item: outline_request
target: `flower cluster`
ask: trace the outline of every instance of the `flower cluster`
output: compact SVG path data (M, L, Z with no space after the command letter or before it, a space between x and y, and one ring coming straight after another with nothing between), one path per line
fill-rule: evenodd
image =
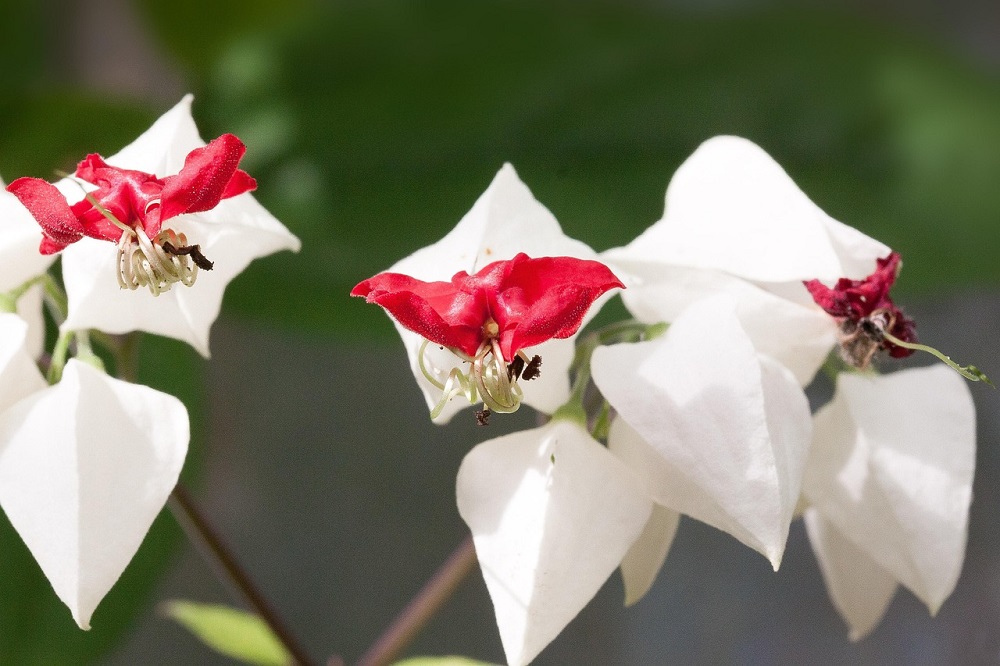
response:
M106 333L148 331L184 340L207 356L209 327L216 317L226 283L254 258L282 249L298 249L298 240L249 196L256 182L237 166L246 148L234 135L224 135L205 145L191 119L189 95L131 144L106 160L95 153L81 161L74 175L54 184L35 178L18 178L0 193L0 355L0 506L81 628L88 628L94 610L127 566L178 481L190 438L187 409L175 396L107 375L101 358L91 347L90 328ZM44 322L41 311L43 286L49 310L61 329L54 349L43 355ZM47 269L61 255L64 290ZM215 269L190 290L169 290L174 283L192 286L198 271Z
M890 360L917 349L913 323L888 295L901 267L898 253L820 211L761 148L737 137L717 137L703 144L678 170L667 191L664 216L630 244L600 254L566 235L507 164L451 234L356 287L353 293L386 308L403 337L416 378L438 423L465 405L483 403L485 411L512 411L522 400L553 417L546 425L478 444L466 457L457 475L458 510L471 530L509 664L527 664L573 619L615 569L621 569L629 605L645 595L665 561L682 513L726 531L779 567L792 520L802 516L833 602L856 640L873 629L900 584L936 611L956 584L963 558L975 452L975 417L969 388L957 374L942 366L876 374L872 362L882 350ZM635 320L603 327L576 340L578 332L611 293L619 293ZM834 400L812 415L804 391L822 366L837 380ZM514 390L515 380L538 357L546 358L542 377Z

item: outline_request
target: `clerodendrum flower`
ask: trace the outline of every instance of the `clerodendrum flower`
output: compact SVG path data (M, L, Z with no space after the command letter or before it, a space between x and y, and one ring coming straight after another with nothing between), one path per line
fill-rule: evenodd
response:
M908 355L915 340L914 326L888 295L899 270L900 258L885 246L827 216L804 195L775 161L748 140L719 136L703 144L680 168L668 188L664 217L630 245L601 255L630 288L622 294L627 307L643 321L673 320L693 301L722 292L735 297L737 318L755 348L791 369L802 385L808 384L835 346L850 366L864 369L880 349L895 357ZM833 599L857 638L871 630L883 613L897 581L912 589L934 612L952 590L962 562L974 446L974 414L967 387L943 368L905 371L882 377L840 376L834 401L817 415L803 488L807 525ZM682 476L704 468L690 461L690 454L661 446L656 449ZM709 497L725 505L731 492L717 487ZM648 446L658 435L648 427L637 441ZM971 367L958 370L969 379L986 379ZM621 451L616 436L613 428L611 449Z
M557 417L545 426L493 439L478 445L464 457L457 479L457 506L473 535L477 555L493 604L506 657L510 665L528 664L577 615L621 562L647 523L653 503L632 472L576 422Z
M178 479L189 441L188 415L182 403L173 396L116 379L74 358L67 363L60 382L48 387L24 348L27 325L14 314L0 314L0 347L5 353L0 362L0 505L79 625L86 630L96 607L126 567Z
M478 274L486 265L499 260L509 260L522 253L532 257L567 257L595 261L598 255L585 244L566 236L555 218L533 195L509 164L501 168L488 188L451 232L434 244L417 251L393 265L388 271L422 281L451 285L450 278L463 271L470 276ZM445 343L425 344L427 338L394 319L410 360L411 368L428 405L435 413L435 422L444 423L469 402L459 400L442 400L442 387L446 385L452 369L466 360L451 351ZM535 346L512 351L515 357L520 350L529 360L537 356L544 359L545 369L539 376L524 387L523 403L550 414L566 401L570 393L568 373L574 354L572 339L550 336L550 340ZM477 338L476 347L458 351L465 356L474 355L483 340ZM494 355L491 360L498 372L496 382L502 384L499 359ZM467 375L466 384L475 385L474 378ZM584 321L594 312L592 308L580 321Z
M425 377L443 392L431 415L436 417L452 397L460 393L475 404L478 395L485 405L479 420L484 423L491 412L508 413L517 410L524 396L517 379L531 380L540 373L541 356L527 356L524 350L553 339L566 339L578 331L590 306L607 291L623 286L606 266L598 262L567 257L530 258L522 252L511 259L492 262L472 276L463 271L454 275L450 282L427 282L399 273L382 273L358 284L351 293L384 307L401 326L421 336L426 341L419 352L418 361ZM428 343L444 346L470 367L467 374L455 367L445 376L435 376L427 366L424 352Z
M152 127L126 148L106 160L93 153L80 163L74 176L52 185L35 178L18 179L7 188L19 197L41 226L44 235L39 249L44 253L63 252L63 275L70 306L64 330L95 328L112 334L141 330L187 341L207 357L209 328L217 316L226 284L253 259L284 249L298 250L300 241L251 197L256 182L237 166L246 148L234 135L224 135L206 145L199 136L190 113L190 95L156 121ZM130 291L144 286L161 298L153 299ZM190 286L198 276L198 285L192 289L170 289L176 282ZM108 240L117 245L117 252L109 252ZM198 269L211 269L200 277Z

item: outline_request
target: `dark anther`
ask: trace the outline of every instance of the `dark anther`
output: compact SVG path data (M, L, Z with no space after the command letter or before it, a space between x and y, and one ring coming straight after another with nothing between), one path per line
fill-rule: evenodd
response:
M884 337L883 334L883 330L880 326L880 323L868 318L865 318L860 321L860 330L867 336L874 341L881 342Z
M487 426L489 423L489 419L492 413L489 408L485 408L482 410L476 411L475 415L478 426Z
M511 382L519 378L523 369L524 369L525 363L521 356L517 355L507 366L508 381Z
M521 374L521 378L527 381L536 378L540 375L540 367L542 363L541 357L538 355L534 355Z
M164 242L162 246L165 252L178 256L189 255L197 266L203 270L212 270L215 263L207 259L200 250L200 245L196 244L177 248L173 246L170 242Z

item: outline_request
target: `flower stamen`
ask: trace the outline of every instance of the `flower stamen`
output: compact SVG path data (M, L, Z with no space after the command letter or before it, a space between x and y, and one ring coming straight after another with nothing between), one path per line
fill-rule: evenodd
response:
M124 230L117 246L118 282L121 288L133 290L146 286L154 296L167 291L177 282L191 287L196 280L199 267L211 270L212 264L201 254L199 245L188 245L184 233L179 234L171 229L162 230L154 239L150 239L141 226Z

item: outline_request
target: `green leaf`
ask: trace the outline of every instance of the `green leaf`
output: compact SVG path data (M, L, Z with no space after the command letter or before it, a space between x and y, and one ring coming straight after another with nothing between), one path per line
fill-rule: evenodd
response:
M406 659L402 661L397 662L392 666L497 666L489 662L485 662L464 657L458 656L421 656Z
M273 634L265 622L257 615L223 605L203 604L186 601L176 600L165 603L162 607L162 612L184 626L210 648L220 653L247 663L263 666L283 666L292 662L292 658Z

